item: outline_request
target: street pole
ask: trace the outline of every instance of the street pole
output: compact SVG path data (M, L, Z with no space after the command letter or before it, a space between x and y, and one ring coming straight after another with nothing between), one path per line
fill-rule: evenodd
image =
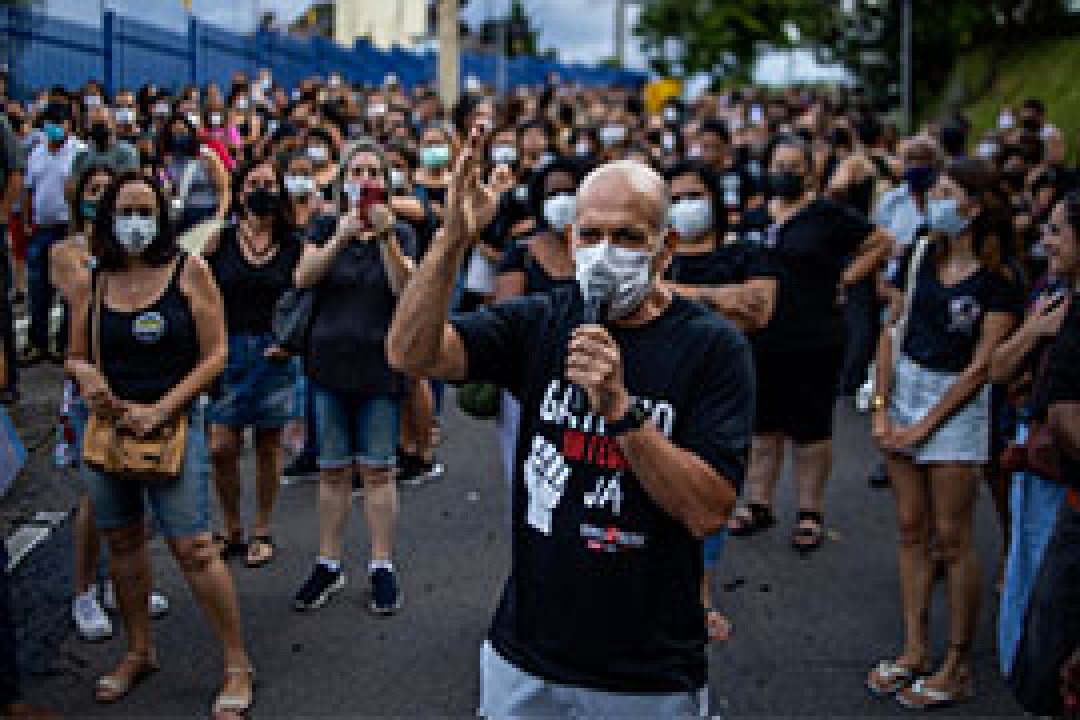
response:
M626 0L615 0L614 39L614 57L617 67L622 68L624 64L625 40L625 22Z
M458 98L459 62L459 44L458 29L459 17L457 0L439 0L437 16L439 43L438 73L439 95L444 109L448 111L456 105Z
M912 84L913 66L912 43L913 22L912 15L912 0L904 0L904 25L903 50L904 60L903 68L904 76L903 82L904 114L906 129L908 133L913 132L913 89Z

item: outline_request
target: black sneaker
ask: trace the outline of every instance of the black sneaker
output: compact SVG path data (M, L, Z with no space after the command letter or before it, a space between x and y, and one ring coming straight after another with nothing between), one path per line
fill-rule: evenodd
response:
M301 453L293 458L293 459L284 469L282 474L286 477L300 477L310 475L318 472L317 458L313 454L305 453Z
M19 356L18 360L20 367L32 367L41 363L45 358L45 353L39 348L35 346L27 346L25 350Z
M299 590L294 599L294 608L297 612L317 609L325 605L332 595L345 587L346 579L344 572L340 570L336 572L331 570L321 563L316 563L312 573L303 587Z
M399 589L394 571L389 569L380 567L370 573L370 577L372 596L369 608L373 613L383 615L390 615L400 610L402 603L402 593Z
M413 487L418 487L430 482L438 480L444 474L444 467L441 463L435 462L424 462L418 458L414 458L409 469L411 472L407 475L403 469L399 479L404 484Z

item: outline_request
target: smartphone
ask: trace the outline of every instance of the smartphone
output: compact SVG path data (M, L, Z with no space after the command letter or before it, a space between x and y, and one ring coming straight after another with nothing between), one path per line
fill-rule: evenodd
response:
M1044 310L1043 314L1047 315L1058 309L1068 296L1068 293L1064 291L1059 291L1054 294L1051 302L1048 307Z
M374 186L366 186L361 194L357 199L353 207L359 211L361 220L365 228L370 228L372 224L369 216L371 207L387 203L387 192L385 188Z

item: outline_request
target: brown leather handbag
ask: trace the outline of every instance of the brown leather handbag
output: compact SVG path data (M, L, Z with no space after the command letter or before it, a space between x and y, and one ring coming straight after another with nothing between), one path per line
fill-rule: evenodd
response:
M164 482L178 478L183 468L187 444L188 419L186 413L180 413L148 436L139 437L130 429L117 425L117 419L91 412L83 440L83 460L89 467L106 474L144 482ZM104 299L105 276L95 287L92 311L91 343L94 366L102 373L100 350L100 320Z

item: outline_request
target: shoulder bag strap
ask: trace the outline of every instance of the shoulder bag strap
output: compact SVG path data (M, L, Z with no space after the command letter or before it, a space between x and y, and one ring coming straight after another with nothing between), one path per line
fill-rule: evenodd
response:
M893 329L893 355L894 359L898 357L906 332L913 304L917 281L918 273L930 244L929 236L924 236L919 239L913 252L907 272L904 300L901 315Z
M101 316L103 309L105 281L104 273L94 271L92 275L93 297L91 312L91 349L93 365L103 376L104 372L101 362L100 345L100 328Z

